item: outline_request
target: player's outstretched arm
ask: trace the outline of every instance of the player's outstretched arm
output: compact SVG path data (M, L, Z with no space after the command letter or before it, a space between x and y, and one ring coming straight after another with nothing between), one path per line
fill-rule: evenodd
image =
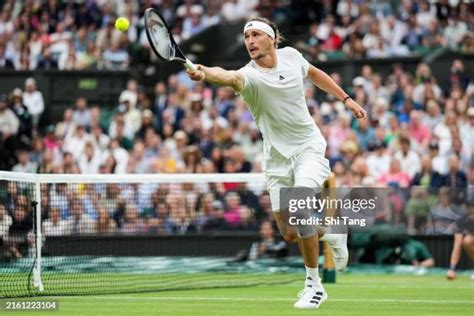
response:
M225 69L218 67L208 67L201 65L196 65L197 70L193 71L187 70L189 77L193 80L198 81L202 81L204 80L210 83L223 86L231 86L237 93L243 89L245 82L243 75L236 71L225 70Z
M308 77L317 87L330 94L334 96L343 102L345 106L353 112L356 118L361 119L366 119L366 112L360 105L347 95L343 89L334 82L334 81L328 74L312 65L311 64L308 73Z

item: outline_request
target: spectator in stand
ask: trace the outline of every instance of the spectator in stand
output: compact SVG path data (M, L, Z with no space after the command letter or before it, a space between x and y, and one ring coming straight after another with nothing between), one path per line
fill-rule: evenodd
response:
M35 131L38 127L41 118L42 112L43 114L45 108L44 103L43 96L41 92L37 90L37 87L35 79L31 78L26 79L25 84L25 90L23 94L23 102L27 108L32 117L33 130Z
M261 241L255 242L251 245L249 256L249 260L255 260L261 258L278 258L285 257L288 253L288 248L287 244L283 241L279 241L275 239L274 230L271 221L263 221L260 226L260 231Z
M358 142L361 147L362 151L367 151L370 142L375 136L375 131L371 125L369 120L362 120L357 122L358 124L358 128L356 131Z
M100 29L97 33L95 44L97 51L104 52L108 48L110 48L113 44L117 45L121 36L120 30L115 29L114 24L114 19L109 18L106 23L105 27L100 28Z
M227 224L232 227L236 227L237 228L241 223L242 222L243 208L242 209L240 198L238 194L234 192L230 192L226 195L225 199L226 203L226 209L224 214L224 218Z
M99 174L99 168L101 164L101 155L98 151L94 146L93 142L87 142L85 145L84 151L78 158L78 164L80 171L84 174Z
M131 204L128 204L125 208L124 220L123 223L121 227L121 231L125 234L136 234L143 233L145 228L144 225L143 220L139 217L139 213L138 209L135 205Z
M142 174L149 173L150 169L150 167L151 159L145 155L145 144L141 141L136 141L133 146L133 150L130 156L130 164L129 166L132 172L133 173Z
M426 188L438 188L442 186L442 176L437 172L433 170L432 165L431 157L429 155L425 155L421 157L421 170L414 175L412 179L411 186L420 186Z
M17 88L12 91L12 100L11 109L15 114L19 121L19 125L18 136L21 142L25 144L28 144L32 136L32 119L31 115L28 111L28 109L23 103L23 96L21 89Z
M199 33L206 28L206 21L203 17L204 10L202 6L197 4L193 4L189 11L189 15L184 19L183 24L182 38L185 40Z
M76 197L72 199L72 203L70 213L71 211L71 217L68 221L67 230L66 228L66 233L70 235L75 235L94 234L94 226L95 222L89 215L85 214L84 210L84 206L81 199Z
M460 19L460 17L455 14L449 18L448 17L448 22L447 26L443 29L443 37L447 44L447 46L453 49L457 49L464 36L468 33L468 26L465 22Z
M390 163L390 167L388 172L383 173L378 179L379 183L383 185L392 186L400 188L407 188L410 184L410 176L406 173L401 170L400 161L395 158L393 158Z
M443 186L450 188L451 198L452 203L461 204L465 202L467 183L467 177L466 172L460 169L459 161L459 157L455 155L451 155L448 160L449 170L448 174L444 177Z
M86 145L88 142L94 143L93 137L86 131L86 127L82 125L77 125L75 133L70 139L67 139L63 148L67 152L72 153L75 159L78 159L83 152Z
M103 54L104 68L108 70L125 70L128 68L129 60L129 55L127 51L116 42L112 42L110 47L106 49Z
M10 227L12 224L12 219L10 215L7 212L5 205L3 204L4 203L0 204L0 258L2 255L1 251L3 250L3 246L5 242L4 240L8 237Z
M442 122L442 117L439 105L438 104L435 100L428 100L426 104L426 113L421 112L422 118L421 120L423 124L425 124L429 131L432 131L435 127L437 125Z
M224 211L224 207L223 203L219 200L216 200L212 202L212 210L210 218L207 221L203 226L202 229L203 231L226 230L229 228L228 224L224 217L225 212Z
M123 102L127 99L130 103L130 108L134 110L137 106L138 96L138 85L136 80L130 79L127 83L126 89L122 91L119 97L119 102Z
M406 45L411 51L413 51L420 47L422 43L423 31L419 26L415 16L410 16L408 22L408 28L407 32L402 40L402 44Z
M131 134L126 135L131 138L140 130L141 126L142 116L141 111L132 106L132 98L128 95L123 95L121 99L119 99L120 104L119 107L119 111L123 113L125 122L126 121L125 125L130 126L131 130L130 129Z
M76 125L85 126L83 127L89 128L91 123L91 115L90 110L88 107L87 99L83 97L79 97L81 98L76 99L75 105L75 109L73 113L72 119Z
M438 142L435 140L429 143L429 155L432 162L433 170L440 174L444 176L448 173L448 164L447 159L443 156L439 154L439 147Z
M12 60L5 56L5 47L1 42L0 44L0 69L14 69L14 64Z
M61 139L70 139L73 135L75 132L77 123L74 120L74 110L70 108L69 108L64 111L63 117L63 121L60 122L56 124L55 133L55 135Z
M426 233L431 234L451 234L450 227L458 220L460 216L453 210L453 206L450 199L450 195L449 188L443 187L438 191L438 203L431 207L430 213L428 216L428 225Z
M119 130L121 132L122 136L123 136L129 139L133 139L134 137L134 127L132 124L131 120L125 118L126 111L125 106L121 108L119 108L119 112L115 114L114 118L109 127L108 134L111 138L116 138L118 134Z
M28 212L28 205L17 205L12 213L13 213L13 218L12 223L9 229L9 250L11 254L14 258L19 258L28 256L28 242L27 237L28 233L33 227L33 223L30 212Z
M215 203L215 197L213 193L211 192L207 192L199 197L196 215L196 223L197 229L198 231L202 231L204 226L209 222L212 220L213 206L214 201Z
M111 139L109 146L109 151L105 152L103 156L107 157L105 160L109 167L113 167L113 172L109 169L108 173L112 173L121 174L127 173L128 164L129 160L129 153L125 149L121 147L118 139Z
M48 218L43 221L43 233L45 237L54 236L63 236L67 234L68 225L69 225L68 221L61 219L60 210L56 208L51 208L49 213Z
M30 161L30 156L28 151L26 150L20 150L18 153L18 162L19 163L14 166L13 165L12 171L16 172L35 173L39 166L35 163Z
M116 230L116 225L114 221L110 218L110 215L106 208L100 208L98 212L98 217L95 226L95 234L100 235L105 235L114 233Z
M399 140L400 146L400 150L394 154L394 158L398 160L401 166L401 170L409 175L412 180L415 174L419 172L421 168L421 165L419 155L415 151L411 149L410 144L410 138L402 137Z
M52 54L49 46L44 46L38 62L37 65L37 69L42 70L57 70L58 68L58 61L54 58Z
M452 110L447 110L444 116L444 120L435 127L433 131L433 135L438 139L439 150L439 154L444 157L448 154L450 149L452 146L452 141L453 137L452 132L458 129L457 117L456 113ZM445 172L441 172L442 174L447 173Z

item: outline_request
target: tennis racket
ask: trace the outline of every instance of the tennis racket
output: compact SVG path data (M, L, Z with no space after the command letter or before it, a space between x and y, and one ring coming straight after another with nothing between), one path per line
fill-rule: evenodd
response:
M175 41L165 21L156 9L152 8L147 8L144 15L145 21L145 27L147 38L154 53L161 59L167 61L173 61L175 60L181 62L184 66L186 68L193 71L197 70L195 65L188 59L184 55Z

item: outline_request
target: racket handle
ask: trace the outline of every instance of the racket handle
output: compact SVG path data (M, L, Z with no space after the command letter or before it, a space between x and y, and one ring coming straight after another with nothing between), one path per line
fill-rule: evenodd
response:
M188 70L195 71L197 70L196 66L188 59L186 57L185 63L183 63L184 67L188 69Z

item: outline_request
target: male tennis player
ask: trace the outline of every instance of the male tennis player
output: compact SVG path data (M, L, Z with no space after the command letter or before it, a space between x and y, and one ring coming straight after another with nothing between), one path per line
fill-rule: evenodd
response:
M329 162L324 156L327 144L309 113L305 100L303 81L307 78L320 88L341 100L354 114L359 119L364 119L366 114L363 108L353 100L324 72L310 64L298 51L290 47L278 49L281 36L275 24L264 18L256 18L249 21L244 27L245 45L252 61L238 71L228 71L218 67L208 67L197 65L197 71L187 71L190 78L196 81L206 81L213 84L230 86L240 95L247 104L264 137L264 156L263 167L274 213L280 232L287 242L298 242L306 267L306 277L305 286L294 307L305 309L319 308L320 304L328 297L320 281L318 270L318 258L319 254L318 239L328 241L332 248L337 269L343 269L348 262L347 234L324 234L324 228L311 225L289 225L288 212L280 212L279 190L284 187L321 188L330 173ZM308 212L296 211L303 219L308 216Z

